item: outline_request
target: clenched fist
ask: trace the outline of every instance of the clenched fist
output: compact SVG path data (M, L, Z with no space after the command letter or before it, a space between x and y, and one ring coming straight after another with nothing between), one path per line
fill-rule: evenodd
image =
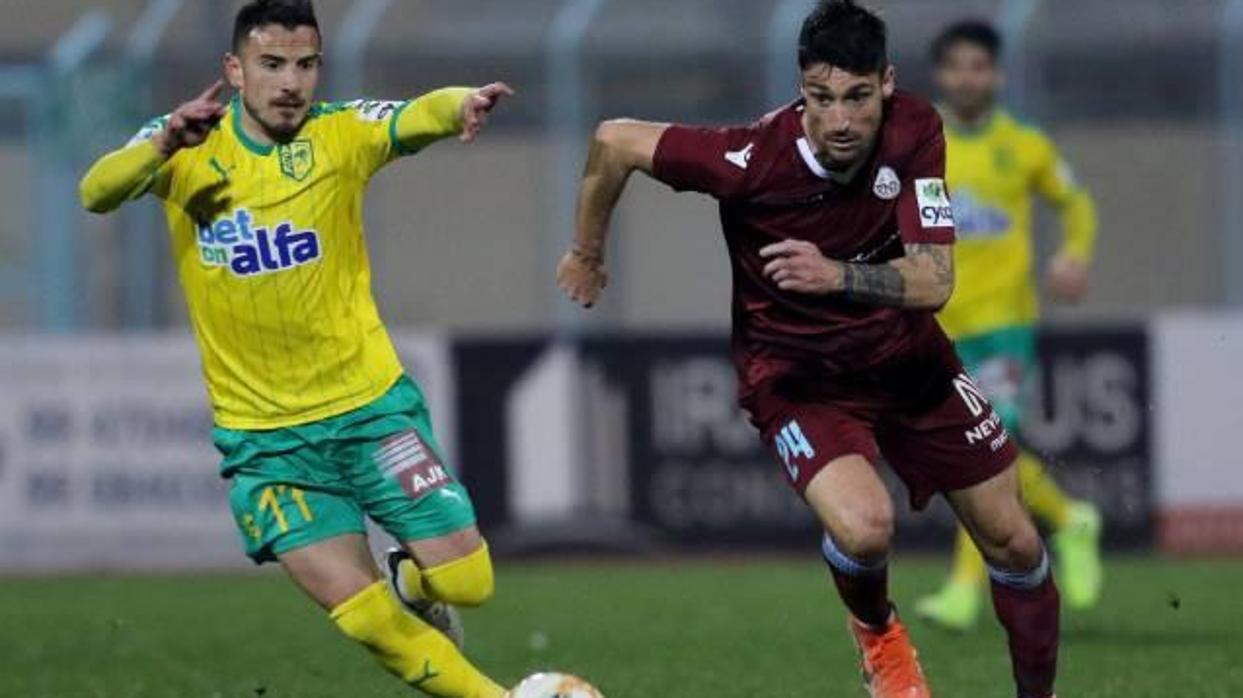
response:
M602 256L597 253L590 253L573 247L562 256L556 271L558 286L570 300L587 308L592 307L607 284L607 274Z

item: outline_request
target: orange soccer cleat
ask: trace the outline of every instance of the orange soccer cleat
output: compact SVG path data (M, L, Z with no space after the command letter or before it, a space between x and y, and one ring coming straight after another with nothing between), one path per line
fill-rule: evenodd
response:
M852 617L848 622L851 633L861 654L861 661L865 684L871 698L932 698L918 660L917 654L905 627L894 613L886 627L878 629L865 625Z

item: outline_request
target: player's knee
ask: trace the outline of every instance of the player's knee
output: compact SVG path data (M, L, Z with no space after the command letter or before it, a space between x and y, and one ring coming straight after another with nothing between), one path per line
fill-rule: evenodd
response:
M456 606L471 607L480 606L493 596L495 586L494 573L489 550L485 542L481 541L479 547L468 554L440 565L423 569L424 583L430 597Z
M841 513L839 524L830 532L837 546L845 553L853 558L861 560L872 560L884 558L888 555L893 534L894 526L892 510L888 507L858 507Z
M1008 570L1026 570L1034 568L1040 564L1044 553L1044 548L1036 528L1026 515L1016 518L1008 525L991 527L981 542L981 551L992 566Z
M1014 569L1026 570L1034 568L1040 565L1045 553L1043 543L1034 525L1029 520L1025 520L1023 526L1008 541L1006 551Z

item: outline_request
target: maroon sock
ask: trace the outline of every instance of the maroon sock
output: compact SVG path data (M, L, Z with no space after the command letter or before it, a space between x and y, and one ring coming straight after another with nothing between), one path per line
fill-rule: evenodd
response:
M840 597L854 617L865 624L877 628L885 626L890 620L891 610L887 586L887 568L866 576L851 576L831 567L832 575Z
M1059 643L1059 594L1052 575L1046 572L1042 581L1034 587L1024 588L999 582L995 576L991 585L995 611L1008 636L1014 676L1018 689L1018 698L1049 698L1053 693Z
M822 553L831 572L840 597L857 620L874 627L882 627L888 623L891 615L891 606L888 595L887 559L869 564L855 559L839 550L831 537L825 534L822 544Z

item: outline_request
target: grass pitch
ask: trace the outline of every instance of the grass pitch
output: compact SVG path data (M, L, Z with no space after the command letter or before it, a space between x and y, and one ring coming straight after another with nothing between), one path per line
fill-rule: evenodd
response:
M542 564L500 565L497 596L485 609L467 614L468 649L476 663L507 684L540 667L577 672L600 686L609 698L665 696L672 698L863 698L852 648L827 575L810 553L806 561ZM410 696L411 692L380 671L365 653L340 637L327 619L279 574L0 579L0 696L28 698L107 697L349 698ZM1099 609L1065 616L1060 695L1064 698L1238 698L1243 696L1243 560L1192 562L1130 557L1111 561L1107 593ZM937 698L1012 698L1003 636L991 615L974 634L952 635L910 623ZM898 559L892 573L896 601L903 607L940 582L944 561Z

